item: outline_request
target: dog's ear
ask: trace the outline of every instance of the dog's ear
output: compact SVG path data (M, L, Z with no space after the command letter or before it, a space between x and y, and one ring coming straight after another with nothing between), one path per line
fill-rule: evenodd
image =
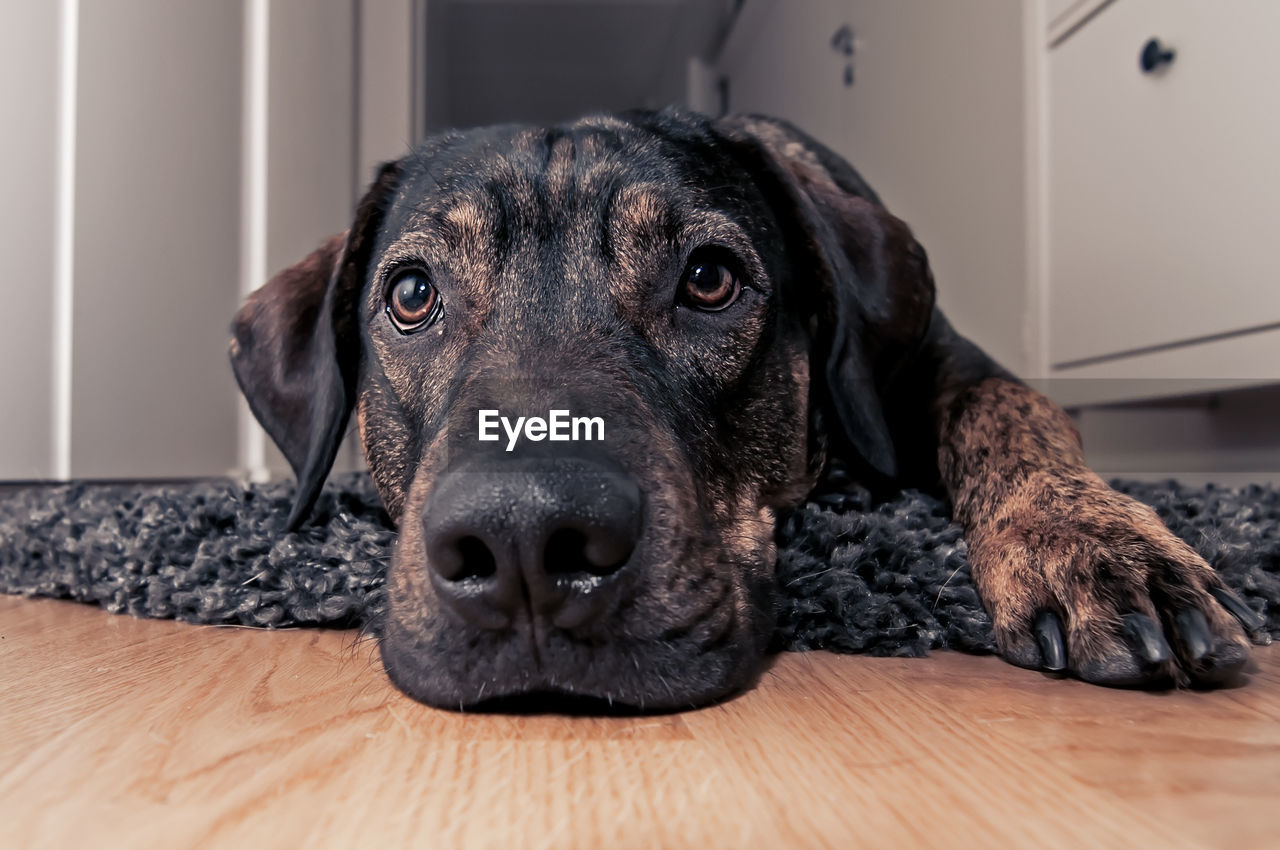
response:
M251 410L289 462L297 478L297 490L287 527L297 529L313 507L335 458L354 404L361 352L357 322L360 295L376 237L398 182L398 163L384 163L370 189L358 205L350 230L331 237L304 259L282 271L249 297L234 319L229 353L234 373Z
M934 284L925 252L904 223L886 211L875 194L842 158L783 121L744 116L722 119L720 124L741 160L753 174L785 231L792 262L792 280L784 297L811 319L814 373L826 375L826 387L814 386L820 404L831 409L849 443L873 469L890 478L898 475L897 457L882 403L899 371L918 349L929 328L935 300Z

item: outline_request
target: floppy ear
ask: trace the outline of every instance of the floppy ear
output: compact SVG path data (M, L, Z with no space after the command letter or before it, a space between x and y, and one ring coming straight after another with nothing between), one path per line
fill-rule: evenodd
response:
M298 480L295 500L288 519L288 528L295 531L313 507L335 458L354 405L361 353L356 317L372 247L399 179L398 163L386 163L359 205L350 230L331 237L304 259L279 273L249 297L233 321L230 360L238 383L256 417L289 462Z
M904 223L887 212L871 189L843 159L785 122L753 116L732 116L720 122L747 167L753 171L785 230L793 265L790 298L812 318L814 373L826 375L820 403L831 409L849 443L873 469L892 479L898 472L896 453L882 403L900 369L916 352L928 331L935 299L934 283L925 252Z

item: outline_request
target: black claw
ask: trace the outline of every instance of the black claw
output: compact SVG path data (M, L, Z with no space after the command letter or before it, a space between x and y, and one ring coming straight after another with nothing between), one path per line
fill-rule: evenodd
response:
M1066 655L1065 644L1062 627L1058 618L1052 611L1042 611L1036 618L1033 625L1033 632L1041 651L1043 662L1043 668L1050 671L1060 671L1066 669Z
M1130 640L1131 646L1141 659L1149 664L1155 664L1166 661L1172 656L1172 651L1160 628L1152 618L1140 613L1123 614L1123 631Z
M1189 671L1193 682L1199 686L1213 686L1227 684L1237 679L1247 668L1249 660L1249 652L1244 646L1224 641L1215 646L1214 651Z
M1215 587L1209 589L1210 594L1249 631L1258 631L1265 625L1265 618L1251 608L1238 596L1228 589Z
M1198 660L1208 653L1212 645L1212 636L1205 615L1198 609L1192 608L1179 611L1174 618L1174 630L1188 658L1192 660Z

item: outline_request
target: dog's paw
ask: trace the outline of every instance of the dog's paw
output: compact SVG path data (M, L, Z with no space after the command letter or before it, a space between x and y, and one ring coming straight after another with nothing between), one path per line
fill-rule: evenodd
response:
M1024 667L1067 672L1093 683L1115 686L1216 685L1232 680L1249 663L1249 632L1265 643L1262 617L1222 584L1220 577L1194 550L1170 532L1150 508L1111 489L1094 475L1042 481L1021 489L968 532L972 574L993 621L999 651L1008 661Z

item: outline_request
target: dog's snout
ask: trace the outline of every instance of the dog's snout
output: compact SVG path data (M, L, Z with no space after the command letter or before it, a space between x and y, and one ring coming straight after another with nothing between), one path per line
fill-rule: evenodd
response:
M491 629L507 628L524 614L567 630L604 616L617 596L622 575L641 537L642 503L639 487L629 475L596 463L542 460L501 464L446 473L435 487L423 517L428 570L438 597L471 625Z

